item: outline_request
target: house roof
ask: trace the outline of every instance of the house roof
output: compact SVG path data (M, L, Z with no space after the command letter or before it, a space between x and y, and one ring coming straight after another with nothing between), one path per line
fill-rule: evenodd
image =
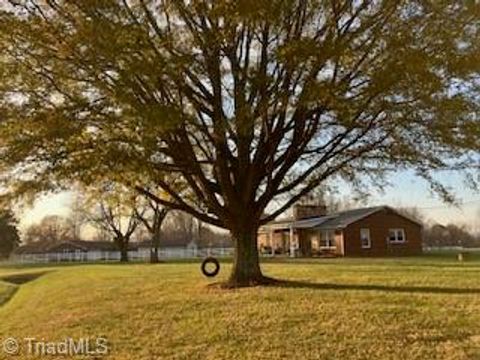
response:
M322 229L327 229L344 228L353 223L377 212L385 209L385 206L376 206L378 207L373 207L356 209L340 212L336 214L326 221L318 227Z
M271 222L266 225L269 229L276 230L293 228L296 229L307 228L311 228L319 226L323 223L331 219L331 216L324 216L320 217L314 217L305 219L295 220L291 219L287 219Z
M74 240L69 241L64 241L57 244L54 244L46 249L49 252L66 251L72 251L78 250L86 252L89 251L116 251L117 248L114 242L108 241L92 241ZM129 249L133 248L129 243Z
M163 248L184 248L192 245L196 246L200 248L203 247L203 244L195 244L194 240L188 239L180 239L180 241L179 241L175 239L164 238L166 239L161 239L160 243L160 247ZM133 243L134 244L140 249L144 249L146 248L150 249L153 245L153 242L150 240L146 240L142 241ZM204 246L207 247L209 246Z
M263 230L284 230L292 228L297 229L313 228L320 229L341 229L346 227L353 223L354 223L379 211L385 210L389 210L418 224L418 221L398 213L396 210L387 206L376 206L374 207L362 208L345 211L340 212L324 216L321 216L298 220L288 219L271 222L263 226Z
M42 244L38 244L34 243L32 244L24 245L20 246L13 251L14 254L31 254L42 253L44 252Z

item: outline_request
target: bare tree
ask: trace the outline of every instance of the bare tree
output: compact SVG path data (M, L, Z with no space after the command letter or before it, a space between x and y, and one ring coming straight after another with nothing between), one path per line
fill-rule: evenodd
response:
M136 210L136 215L143 224L148 231L151 237L151 250L150 263L159 263L159 247L161 242L162 230L162 226L165 219L170 209L155 202L150 199L146 199L147 207L141 211Z
M114 205L103 203L99 203L97 211L90 219L94 225L109 233L113 236L113 240L120 252L120 262L129 262L128 253L130 240L140 223L138 218L136 209L129 209L126 213L123 206L119 204L118 205Z
M51 244L69 240L74 240L75 238L72 227L70 226L69 219L65 217L57 215L47 215L38 223L32 224L23 232L22 241L27 244L35 243Z
M76 191L74 194L68 217L66 219L66 225L69 229L69 233L71 234L73 240L80 240L82 237L82 232L83 226L87 223L87 219L85 215L86 215L82 206L84 202L83 195L80 191Z
M127 188L117 183L109 181L97 184L96 188L88 187L83 188L84 196L82 202L79 206L90 223L102 232L110 234L120 253L120 262L128 262L128 252L130 241L135 232L141 223L139 216L143 216L144 212L138 196Z

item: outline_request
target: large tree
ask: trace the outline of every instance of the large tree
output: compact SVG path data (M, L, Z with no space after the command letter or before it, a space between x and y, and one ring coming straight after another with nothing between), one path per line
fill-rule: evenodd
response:
M268 283L259 266L256 233L260 225L272 220L321 183L343 179L358 185L364 179L377 184L389 170L413 168L447 199L452 198L431 172L440 169L478 169L479 131L478 111L480 55L479 4L473 1L384 0L380 1L281 0L81 0L13 0L0 11L1 168L13 194L46 190L67 184L72 178L89 184L104 176L125 183L162 205L190 213L202 221L230 230L236 249L229 285L238 286ZM164 175L171 174L190 190L180 195ZM152 182L170 196L169 201L155 196L149 189Z
M15 216L12 211L8 210L4 210L0 212L0 259L8 258L13 251L20 245L20 241L19 232L17 226L17 221Z

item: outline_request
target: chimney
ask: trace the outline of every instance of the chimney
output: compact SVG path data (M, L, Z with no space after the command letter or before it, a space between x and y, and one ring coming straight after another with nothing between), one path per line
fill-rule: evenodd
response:
M293 208L293 216L295 220L305 219L314 217L325 216L326 214L326 206L324 205L295 205Z

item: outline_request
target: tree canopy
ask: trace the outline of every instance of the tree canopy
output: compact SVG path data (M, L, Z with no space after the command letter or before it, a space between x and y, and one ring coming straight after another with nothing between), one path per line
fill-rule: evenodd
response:
M105 177L129 185L160 204L190 213L205 222L229 229L235 239L236 253L231 283L242 285L262 282L255 237L258 226L273 219L319 185L340 179L359 185L366 177L377 184L389 170L412 168L448 200L451 196L431 172L443 168L464 170L473 186L478 179L480 140L479 106L480 32L480 3L472 1L430 1L411 0L387 1L268 0L87 0L77 1L15 0L1 10L0 53L1 169L14 195L66 186L74 179L91 184ZM179 194L164 174L174 175L189 191ZM149 190L152 183L170 195L166 201ZM279 205L269 216L262 216L272 201Z
M57 215L48 215L43 217L40 222L31 224L26 228L22 237L22 241L26 244L38 243L47 244L55 244L64 241L75 240L79 240L79 231L76 230L78 226L71 217L65 217Z

